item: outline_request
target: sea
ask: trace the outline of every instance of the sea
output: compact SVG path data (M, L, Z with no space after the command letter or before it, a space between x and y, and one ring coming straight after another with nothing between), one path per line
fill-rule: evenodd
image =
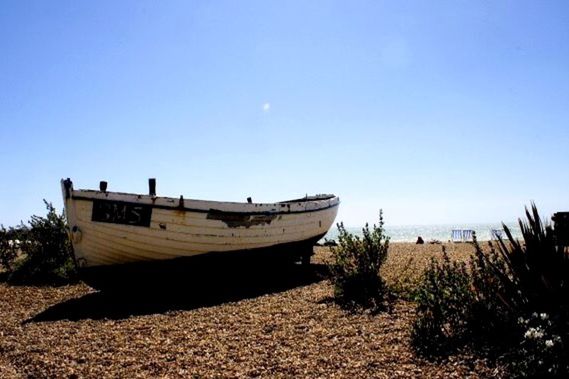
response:
M433 225L413 225L395 226L385 225L385 232L390 238L390 242L416 242L419 235L427 243L431 241L447 242L452 241L452 230L474 230L478 241L488 241L492 240L492 230L503 230L502 223L479 223L477 224L455 224ZM521 232L518 224L514 222L506 224L515 238L521 239ZM329 231L323 240L337 240L338 230L335 224ZM347 231L358 236L362 236L362 227L346 227ZM505 233L502 238L506 238Z

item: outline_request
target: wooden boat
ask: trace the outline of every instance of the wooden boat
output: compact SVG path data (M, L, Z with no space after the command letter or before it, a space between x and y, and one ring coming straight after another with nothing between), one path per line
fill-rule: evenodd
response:
M248 203L194 200L156 196L155 179L149 179L149 195L108 192L106 182L101 182L99 190L75 190L70 179L61 181L66 213L77 266L82 269L113 266L146 261L155 262L206 254L220 254L229 255L239 252L260 252L264 255L283 254L290 258L308 262L312 253L312 245L325 235L334 222L340 202L338 197L331 195L319 195L275 203L253 203L249 197Z

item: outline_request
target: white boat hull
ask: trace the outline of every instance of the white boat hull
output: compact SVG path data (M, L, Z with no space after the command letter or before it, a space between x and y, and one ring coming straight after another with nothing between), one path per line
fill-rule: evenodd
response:
M260 249L305 241L313 242L325 234L332 225L338 211L339 199L334 196L321 196L280 203L235 203L177 199L144 195L115 193L102 191L74 190L70 181L62 181L66 214L68 219L76 261L80 268L115 265L142 261L163 260L206 254Z

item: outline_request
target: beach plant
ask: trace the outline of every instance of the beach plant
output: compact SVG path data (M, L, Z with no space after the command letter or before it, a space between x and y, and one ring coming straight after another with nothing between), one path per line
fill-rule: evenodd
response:
M475 312L486 313L484 328L496 336L495 330L514 332L516 321L521 317L533 313L553 315L555 322L561 326L569 323L569 255L563 247L557 246L554 230L550 223L542 220L535 205L533 203L530 210L526 208L526 220L519 219L523 242L516 240L507 226L503 225L508 240L499 239L496 245L490 244L488 252L484 253L477 242L471 262L471 272L473 284L477 299Z
M469 323L473 336L478 337L479 341L488 344L499 344L503 341L509 341L518 331L516 321L521 311L521 306L524 302L524 298L519 290L516 278L500 251L489 241L487 249L482 248L474 235L473 246L474 250L470 258L468 274L474 299L469 305L468 313L470 318Z
M46 217L34 215L28 222L29 226L25 228L19 237L20 241L19 247L23 258L17 261L7 280L14 284L63 284L77 280L77 273L73 258L72 249L68 236L66 220L64 214L58 214L52 204L44 200L47 210Z
M569 373L568 368L568 350L562 334L558 327L559 325L546 313L539 313L535 312L525 317L518 318L518 324L522 333L518 346L509 357L511 367L511 371L515 376L536 378L547 377L567 377Z
M447 354L468 343L478 346L498 345L505 341L510 341L519 331L515 322L519 314L513 306L521 301L517 291L504 284L504 276L511 280L511 275L502 257L490 243L488 251L483 250L474 235L473 240L474 250L470 257L469 263L451 261L443 246L443 260L432 260L423 277L415 293L414 299L417 303L417 318L413 326L412 338L417 350L427 355L436 355Z
M388 293L385 282L380 275L380 270L387 257L389 246L389 238L385 233L384 227L383 214L380 209L379 218L379 224L370 228L367 222L362 231L362 238L347 231L342 223L337 224L338 232L337 246L332 246L331 250L334 261L330 266L331 280L334 286L334 297L337 303L347 309L365 308L377 311L384 308L388 297Z
M497 277L502 288L500 295L511 314L511 318L517 316L520 333L519 359L515 361L514 367L519 374L525 376L569 376L569 253L565 247L557 244L555 228L547 221L542 220L536 206L532 202L531 209L525 208L526 220L518 220L524 243L513 238L511 231L504 225L507 240L498 239L498 249L504 263L503 268L497 267Z
M511 297L519 302L510 304L525 310L553 313L566 313L569 309L569 255L563 247L557 246L554 229L550 223L541 219L534 203L529 211L526 207L526 215L527 221L519 220L520 227L524 242L523 244L513 238L510 230L505 225L504 228L508 241L498 240L498 247L506 266L506 270L500 278L506 286L516 288L521 294L522 298L518 300L515 296Z
M416 297L418 311L413 331L415 345L419 351L433 353L444 351L467 343L474 347L490 346L497 347L511 359L512 374L517 377L569 375L569 269L567 249L557 245L554 228L547 222L542 221L536 207L533 203L530 210L526 208L526 220L518 220L524 242L516 240L507 226L503 225L508 240L499 239L497 243L489 243L488 249L483 250L475 238L469 268L450 262L446 256L441 264L434 261L424 275Z
M471 280L465 262L451 261L443 246L443 255L442 260L432 259L416 291L414 299L417 303L417 311L419 316L413 326L412 337L415 346L423 353L431 355L436 355L451 351L457 346L464 342L469 335L469 312L475 299L471 284Z
M12 271L15 259L17 258L18 252L18 229L12 228L7 229L2 225L0 228L0 272L7 273L8 274Z

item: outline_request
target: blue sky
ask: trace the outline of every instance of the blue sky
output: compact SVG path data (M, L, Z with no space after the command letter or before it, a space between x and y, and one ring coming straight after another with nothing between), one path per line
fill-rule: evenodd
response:
M569 1L273 1L107 1L87 2L3 1L0 9L0 157L3 169L0 184L0 224L12 225L44 211L42 198L50 200L61 210L60 177L71 177L78 188L97 188L99 180L108 180L110 190L146 193L148 177L156 177L159 195L240 201L251 195L255 201L277 201L313 193L336 193L343 199L338 219L353 227L375 219L379 208L383 208L389 225L510 221L522 215L523 207L533 199L545 215L569 208Z

